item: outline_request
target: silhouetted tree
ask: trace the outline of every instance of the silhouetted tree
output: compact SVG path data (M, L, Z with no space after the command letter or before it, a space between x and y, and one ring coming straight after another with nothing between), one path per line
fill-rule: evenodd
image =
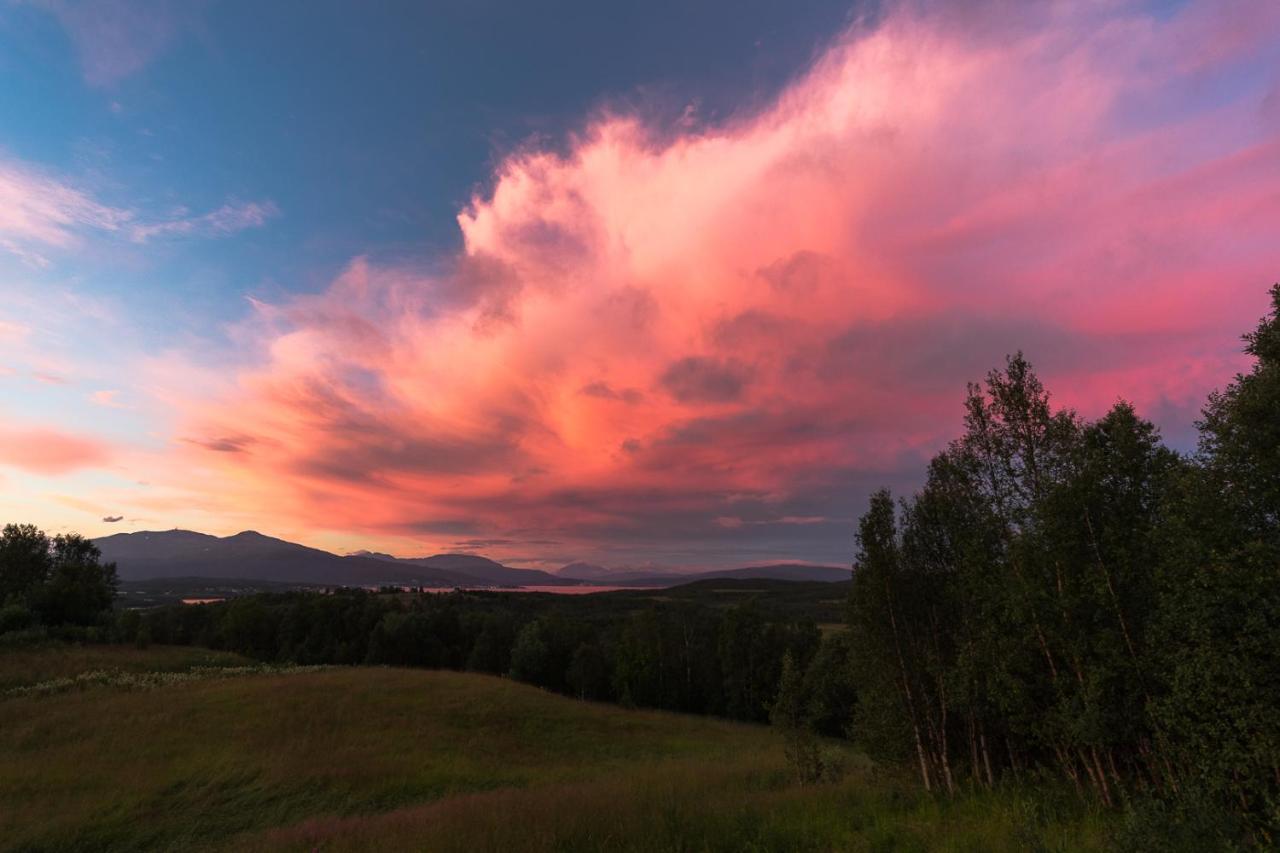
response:
M524 625L516 636L511 652L510 674L513 678L542 686L546 686L552 679L551 666L551 652L545 637L542 623L538 620L534 620Z
M101 551L89 540L77 534L58 535L52 540L51 563L48 575L38 594L38 608L42 620L47 624L93 625L111 609L118 583L115 563L101 563Z
M823 638L803 677L803 691L813 726L818 733L831 737L844 737L849 734L857 693L857 686L852 665L850 635L844 631Z
M778 688L770 709L770 722L783 735L785 754L801 783L806 784L818 781L822 775L822 763L818 739L814 731L813 718L803 688L803 673L788 651L784 654Z
M1168 745L1177 786L1193 808L1238 815L1256 842L1269 845L1280 841L1280 637L1280 287L1271 289L1272 311L1244 340L1254 365L1222 391L1211 396L1204 410L1196 465L1181 478L1172 493L1163 543L1155 648L1159 653L1165 693L1153 705L1156 722Z
M25 611L33 619L49 626L73 625L90 626L99 622L110 609L116 593L117 579L115 563L102 563L100 550L92 542L77 534L63 534L50 538L34 526L10 524L0 534L0 600L9 614L5 620L17 624L15 613Z

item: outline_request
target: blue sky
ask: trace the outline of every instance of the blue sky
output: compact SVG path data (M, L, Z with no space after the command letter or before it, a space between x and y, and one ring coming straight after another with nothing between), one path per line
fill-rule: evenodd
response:
M320 289L353 256L430 258L460 243L455 217L505 154L523 144L560 144L593 113L612 107L679 116L689 107L700 121L714 121L765 101L850 22L847 3L741 3L729 15L716 3L334 3L9 4L0 10L0 152L89 190L102 202L161 220L180 210L196 216L228 204L272 204L278 212L262 225L219 238L150 241L146 251L94 258L92 265L61 259L46 280L80 275L86 289L124 303L141 332L158 345L171 335L216 333L217 323L245 313L244 295Z

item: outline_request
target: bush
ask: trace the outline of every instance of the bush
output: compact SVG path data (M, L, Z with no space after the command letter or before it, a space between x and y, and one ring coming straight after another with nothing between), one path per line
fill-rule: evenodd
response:
M16 603L11 603L0 607L0 635L29 628L34 623L34 615L26 606Z
M1244 849L1245 829L1241 820L1215 805L1207 804L1195 797L1185 795L1175 800L1148 797L1136 800L1126 808L1123 821L1116 826L1111 835L1111 847L1118 853L1200 853L1204 851Z

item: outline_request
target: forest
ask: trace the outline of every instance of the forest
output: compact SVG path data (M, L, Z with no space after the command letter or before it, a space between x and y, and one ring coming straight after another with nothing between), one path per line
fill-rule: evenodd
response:
M1214 837L1271 847L1280 828L1280 378L1280 289L1272 290L1273 311L1243 340L1252 365L1204 405L1196 451L1186 456L1165 448L1155 427L1123 400L1094 422L1052 406L1048 395L1021 354L968 390L964 434L930 462L925 483L915 495L899 502L880 491L860 523L849 619L857 695L853 727L872 754L914 763L924 787L952 792L960 785L992 786L1027 773L1056 775L1109 806L1140 799L1153 804L1151 832L1180 831L1189 843Z
M1280 291L1271 289L1272 312L1243 338L1250 364L1202 407L1197 448L1183 453L1166 447L1156 427L1122 399L1095 421L1057 407L1021 352L967 390L963 433L930 461L919 491L899 498L877 491L857 526L844 624L823 626L766 588L730 604L704 596L604 594L573 599L533 594L338 590L265 594L210 605L110 611L114 567L99 566L91 544L11 525L0 538L1 642L51 635L120 642L200 645L274 662L414 666L498 674L584 699L774 723L784 729L795 768L805 780L823 778L822 736L848 738L879 763L912 768L924 789L940 797L1009 785L1063 785L1104 809L1125 811L1144 848L1273 847L1280 839L1280 398Z

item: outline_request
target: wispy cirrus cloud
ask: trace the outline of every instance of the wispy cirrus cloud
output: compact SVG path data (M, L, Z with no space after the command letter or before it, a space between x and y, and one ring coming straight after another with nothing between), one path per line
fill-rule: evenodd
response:
M134 224L127 230L133 242L144 243L157 238L189 236L222 236L261 226L280 213L274 202L229 203L208 213L194 216L185 211L179 211L175 218L155 222Z
M73 181L50 173L28 163L0 156L0 248L34 268L50 267L50 252L71 250L90 236L123 238L135 243L144 243L156 239L186 237L215 238L262 226L280 213L272 201L229 202L208 213L194 214L183 208L163 216L151 216L136 209L103 203Z
M849 520L872 487L913 483L927 456L958 431L963 384L1023 348L1066 402L1095 413L1123 394L1147 411L1187 420L1208 390L1233 372L1239 332L1254 322L1280 262L1280 127L1268 117L1269 77L1280 47L1280 7L1264 0L1192 1L1170 13L1141 3L1043 3L1011 17L998 2L930 12L905 4L840 39L770 107L720 126L651 129L629 115L602 115L563 151L524 149L500 163L491 186L458 216L465 247L441 275L355 260L325 292L257 305L236 339L258 358L217 395L174 394L185 414L183 449L210 478L202 488L284 527L312 526L457 541L551 539L594 556L686 562L695 554L839 560L849 548Z
M117 232L135 217L131 211L100 203L88 193L31 166L16 161L0 159L0 245L33 266L43 267L50 263L42 253L44 247L62 248L72 245L83 231Z

